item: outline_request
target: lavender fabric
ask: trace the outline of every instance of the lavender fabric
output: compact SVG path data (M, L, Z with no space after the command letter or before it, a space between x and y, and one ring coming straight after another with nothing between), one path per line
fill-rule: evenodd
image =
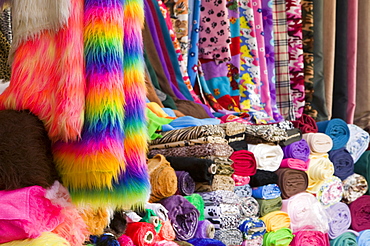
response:
M198 219L200 215L196 207L183 197L179 195L175 195L164 199L158 202L161 204L169 211L168 215L174 230L176 234L176 240L188 240L193 238L198 226Z
M290 144L282 148L284 153L284 158L293 158L302 160L306 162L308 160L310 152L310 149L308 144L305 139L301 139L301 140Z
M351 224L351 215L349 207L344 203L340 202L333 205L326 209L327 212L330 218L329 225L329 230L328 234L330 239L334 239L342 234L347 231Z
M354 173L354 163L353 159L351 155L345 147L339 149L330 151L329 154L329 158L332 162L334 166L334 175L338 177L342 180L346 179L348 177Z
M177 177L178 183L178 188L177 192L179 195L188 196L192 195L194 193L195 189L195 183L194 181L188 172L182 171L175 171Z

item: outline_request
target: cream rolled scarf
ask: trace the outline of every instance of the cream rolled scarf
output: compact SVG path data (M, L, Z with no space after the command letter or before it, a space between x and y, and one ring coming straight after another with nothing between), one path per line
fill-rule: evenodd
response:
M369 133L357 126L352 124L348 124L348 127L350 131L350 137L345 147L351 155L354 161L355 163L367 149L369 145Z
M274 172L278 169L284 156L283 150L282 149L279 145L265 144L259 144L255 145L251 144L248 144L248 148L255 156L255 157L257 164L257 169Z
M334 172L334 167L333 163L329 160L328 154L319 154L313 155L311 154L309 158L310 162L308 170L306 172L308 176L308 180L309 182L308 186L307 191L311 193L316 194L320 188L323 184L325 180L333 176Z
M306 134L302 134L302 138L305 139L309 146L311 153L325 153L329 152L332 148L333 146L333 142L331 138L327 135L323 133L304 133Z

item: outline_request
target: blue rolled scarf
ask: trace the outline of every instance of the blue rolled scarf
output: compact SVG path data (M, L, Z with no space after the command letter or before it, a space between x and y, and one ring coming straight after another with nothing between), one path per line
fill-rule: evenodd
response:
M340 178L342 181L351 175L354 174L354 163L353 159L351 155L345 147L342 147L342 148L335 150L330 151L329 154L329 158L332 162L334 166L334 175Z
M241 222L238 228L243 234L243 239L245 240L249 240L253 239L257 237L263 236L266 232L266 226L263 220L262 220L258 218L247 218Z
M344 147L347 143L350 137L350 131L346 122L341 119L330 119L332 120L317 122L318 130L319 132L324 133L330 137L333 141L333 145L332 150L335 150Z
M273 199L278 197L281 195L281 191L278 185L276 184L269 184L264 186L254 187L252 189L252 196L257 199Z

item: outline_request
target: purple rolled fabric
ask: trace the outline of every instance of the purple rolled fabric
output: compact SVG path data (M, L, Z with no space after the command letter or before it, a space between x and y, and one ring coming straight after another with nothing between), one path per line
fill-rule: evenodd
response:
M309 158L310 150L309 146L305 139L301 139L301 140L294 142L282 148L283 149L284 157L285 158L293 158L302 160L306 162Z
M177 177L178 183L178 189L176 194L185 196L189 196L193 194L195 190L195 183L194 181L188 172L182 171L175 171Z
M176 239L181 241L185 241L193 238L196 231L198 227L198 219L200 215L196 207L193 205L186 199L182 196L178 195L176 195L163 199L158 203L162 204L168 211L168 216L171 222L171 224L176 234Z
M329 225L329 230L328 234L330 239L334 239L342 234L347 231L351 224L351 215L350 210L347 204L340 202L339 202L327 208L326 210L330 218Z
M351 155L345 147L339 149L330 151L329 154L329 158L332 162L334 166L334 175L340 178L342 181L351 175L354 174L354 163L353 159Z
M202 220L204 221L199 221L198 226L198 227L195 233L194 238L209 238L213 239L215 235L215 226L208 220Z

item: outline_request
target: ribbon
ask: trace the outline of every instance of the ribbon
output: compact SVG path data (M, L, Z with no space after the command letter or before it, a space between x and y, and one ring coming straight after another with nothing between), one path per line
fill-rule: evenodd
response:
M323 182L328 178L333 176L334 172L334 168L333 164L329 159L327 154L323 154L325 155L310 155L310 162L309 167L307 171L309 182L307 190L308 191L315 194L320 188Z
M182 171L175 171L177 178L178 183L177 186L177 194L185 196L189 196L194 193L195 189L195 183L193 179L191 177L188 172Z
M234 169L234 174L242 176L250 176L255 174L256 172L257 167L256 160L253 153L247 150L241 150L237 151L234 151L230 158L233 162L233 164L231 165Z
M243 239L246 240L251 240L257 237L259 237L263 236L266 232L266 226L263 220L262 220L258 218L247 218L241 222L238 228L243 234Z
M329 154L329 158L332 162L334 166L334 175L338 177L342 180L346 179L346 178L354 173L354 162L352 156L344 147L339 149L330 151Z
M252 195L254 198L261 199L273 199L278 197L282 194L281 193L279 186L275 184L268 184L270 185L266 185L252 188Z
M301 114L303 115L298 119L292 122L295 128L299 128L303 134L306 133L312 132L314 133L318 132L318 127L316 121L310 116L305 114Z
M334 239L330 240L330 246L357 246L357 238L355 234L351 232L344 232L344 233L340 235Z
M147 246L151 245L154 241L155 237L155 233L156 233L153 225L149 223L143 222L136 222L132 223L128 223L125 234L126 235L130 238L131 238L134 244L134 245L141 246Z
M199 221L198 226L198 227L195 233L194 238L209 238L213 239L215 235L215 226L208 220L202 220L204 221Z
M308 160L310 152L310 149L306 141L307 140L301 139L300 141L294 142L282 148L284 154L284 158L291 158L298 159L302 160L306 162Z
M368 189L368 184L365 178L361 175L355 173L348 177L344 180L342 181L343 185L343 197L342 201L348 204L354 201L366 193Z
M351 223L351 215L349 207L344 203L339 202L335 204L326 209L327 213L330 218L329 225L329 230L328 234L330 239L333 239L344 233L350 227Z
M276 231L282 228L289 228L291 223L290 217L289 216L286 212L280 211L274 211L260 218L262 220L265 222L267 232L274 231Z
M307 189L308 185L308 177L306 172L299 170L292 169L288 168L280 168L275 172L279 178L278 181L278 185L280 188L281 192L281 196L284 200L292 196L301 192L303 192Z
M370 221L368 217L369 213L370 195L363 195L354 201L350 204L349 205L352 220L351 223L351 228L356 231L361 231L365 230L370 229Z
M305 139L310 149L311 153L326 153L330 151L332 149L333 145L333 140L327 135L323 133L307 133L302 135L302 138Z
M330 137L333 141L333 145L332 150L335 150L344 147L347 143L349 139L350 135L350 132L346 122L341 119L330 119L332 120L317 122L318 130L319 132L324 133Z
M320 231L298 231L294 233L294 237L290 245L293 246L310 246L314 245L317 246L330 246L329 241L328 234L324 233Z
M351 155L354 161L355 163L367 149L369 145L369 133L364 130L358 126L357 126L353 124L348 124L348 126L350 133L350 137L345 147Z
M324 207L327 207L337 203L342 199L343 189L342 183L340 179L335 176L331 176L333 177L329 178L322 182L322 184L319 189L316 195L316 197Z
M256 199L259 205L259 208L260 216L264 216L274 211L278 211L281 210L282 206L282 199L280 196L274 199L267 199L269 200L263 199Z
M250 144L249 143L248 148L254 155L256 160L257 165L257 169L269 171L276 171L279 167L284 155L281 147L278 145L261 144L255 145Z
M287 158L285 159L283 159L280 165L280 168L289 168L303 171L307 171L309 164L310 160L309 160L306 162L303 161L299 159Z
M288 228L282 228L276 231L272 231L265 234L263 240L263 245L280 246L288 246L291 242L293 240L293 236L292 231Z
M266 185L271 184L277 184L278 182L278 177L276 173L271 171L259 170L257 170L256 174L252 176L251 175L250 181L249 183L251 187L257 187Z

